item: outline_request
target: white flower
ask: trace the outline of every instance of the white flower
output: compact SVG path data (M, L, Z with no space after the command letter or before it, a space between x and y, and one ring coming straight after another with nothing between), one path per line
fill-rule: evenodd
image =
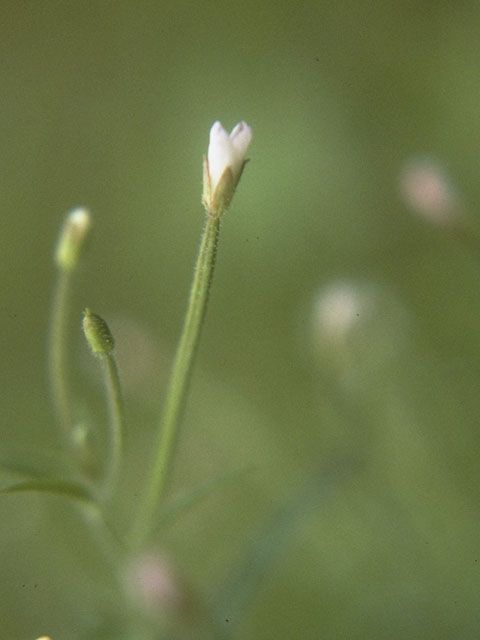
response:
M218 120L212 127L210 133L210 142L208 150L208 160L212 191L215 190L225 170L230 167L235 181L238 181L245 161L245 156L252 137L252 133L250 128L244 121L237 124L229 135Z
M234 192L239 181L246 162L245 156L252 138L252 132L249 126L243 121L237 124L229 135L218 120L212 126L210 132L210 140L207 157L204 162L204 186L203 201L209 214L215 216L221 215L229 205Z

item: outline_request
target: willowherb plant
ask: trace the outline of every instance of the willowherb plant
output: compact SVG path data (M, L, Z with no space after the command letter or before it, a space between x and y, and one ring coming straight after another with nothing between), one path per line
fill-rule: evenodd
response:
M252 136L251 128L244 122L237 124L230 134L216 121L210 130L210 142L204 164L203 204L206 210L206 218L183 326L159 423L157 442L153 446L153 459L130 531L116 531L111 504L116 499L124 461L122 442L125 423L120 381L114 356L114 340L106 322L88 309L84 311L83 330L91 351L103 365L110 421L107 442L108 451L100 479L93 479L86 469L83 427L77 418L69 380L68 320L73 279L91 229L91 215L87 209L77 207L67 215L60 232L55 251L57 278L52 305L49 347L49 373L53 404L71 474L30 478L6 488L3 492L40 491L62 495L75 500L86 523L90 526L118 579L119 592L126 600L126 612L134 609L125 638L158 638L157 621L149 619L148 625L142 617L155 601L165 599L165 610L182 608L172 606L172 581L173 569L155 556L145 555L145 549L153 543L159 526L158 516L176 449L182 410L185 404L189 378L205 315L214 269L221 218L230 204L246 163L246 155ZM222 637L215 623L202 606L194 608L201 627L210 630L209 637ZM132 597L132 583L125 588L125 575L133 576L140 586ZM181 594L177 594L174 601L183 602ZM48 640L46 635L38 640Z

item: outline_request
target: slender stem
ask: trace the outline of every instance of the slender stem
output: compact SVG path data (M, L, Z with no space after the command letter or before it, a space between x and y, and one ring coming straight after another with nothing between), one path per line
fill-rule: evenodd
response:
M127 550L118 536L106 519L104 511L97 505L79 503L78 508L78 512L88 527L99 550L118 581L118 570L124 563L127 556Z
M122 395L117 365L114 357L110 352L102 357L105 368L106 383L110 417L110 428L108 454L105 476L104 491L105 497L111 497L114 492L116 487L121 466L123 443L123 436L125 424Z
M72 273L70 269L59 269L55 287L51 313L49 348L49 375L52 398L57 421L63 432L66 441L70 440L72 434L73 420L69 390L66 348L66 339L69 311L69 307Z
M151 530L157 507L163 497L177 442L180 420L186 394L193 361L205 315L210 287L214 271L217 243L220 225L220 217L207 216L207 219L195 268L184 327L176 353L160 425L160 430L151 477L142 501L132 534L132 545L141 545Z

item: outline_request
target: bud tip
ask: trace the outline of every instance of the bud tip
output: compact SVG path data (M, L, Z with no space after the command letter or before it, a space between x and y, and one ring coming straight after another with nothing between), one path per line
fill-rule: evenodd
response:
M114 345L114 339L106 322L100 316L93 314L89 308L84 309L83 326L83 330L88 343L94 355L101 356L108 355L113 351Z
M74 269L77 264L82 250L91 227L91 215L87 208L79 207L70 211L65 218L61 228L55 251L55 259L57 266L61 269L66 271Z

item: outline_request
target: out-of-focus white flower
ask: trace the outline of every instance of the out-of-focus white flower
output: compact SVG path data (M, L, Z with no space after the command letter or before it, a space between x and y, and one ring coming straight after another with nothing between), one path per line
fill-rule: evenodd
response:
M423 217L438 225L447 226L454 224L459 220L461 207L458 194L452 185L444 170L432 160L424 159L414 159L407 162L400 176L400 190L405 201L412 209Z
M209 214L216 217L221 215L229 205L239 181L246 162L246 154L252 138L252 129L244 122L237 123L229 135L218 120L212 125L210 132L210 141L207 156L204 160L204 179L203 202Z

